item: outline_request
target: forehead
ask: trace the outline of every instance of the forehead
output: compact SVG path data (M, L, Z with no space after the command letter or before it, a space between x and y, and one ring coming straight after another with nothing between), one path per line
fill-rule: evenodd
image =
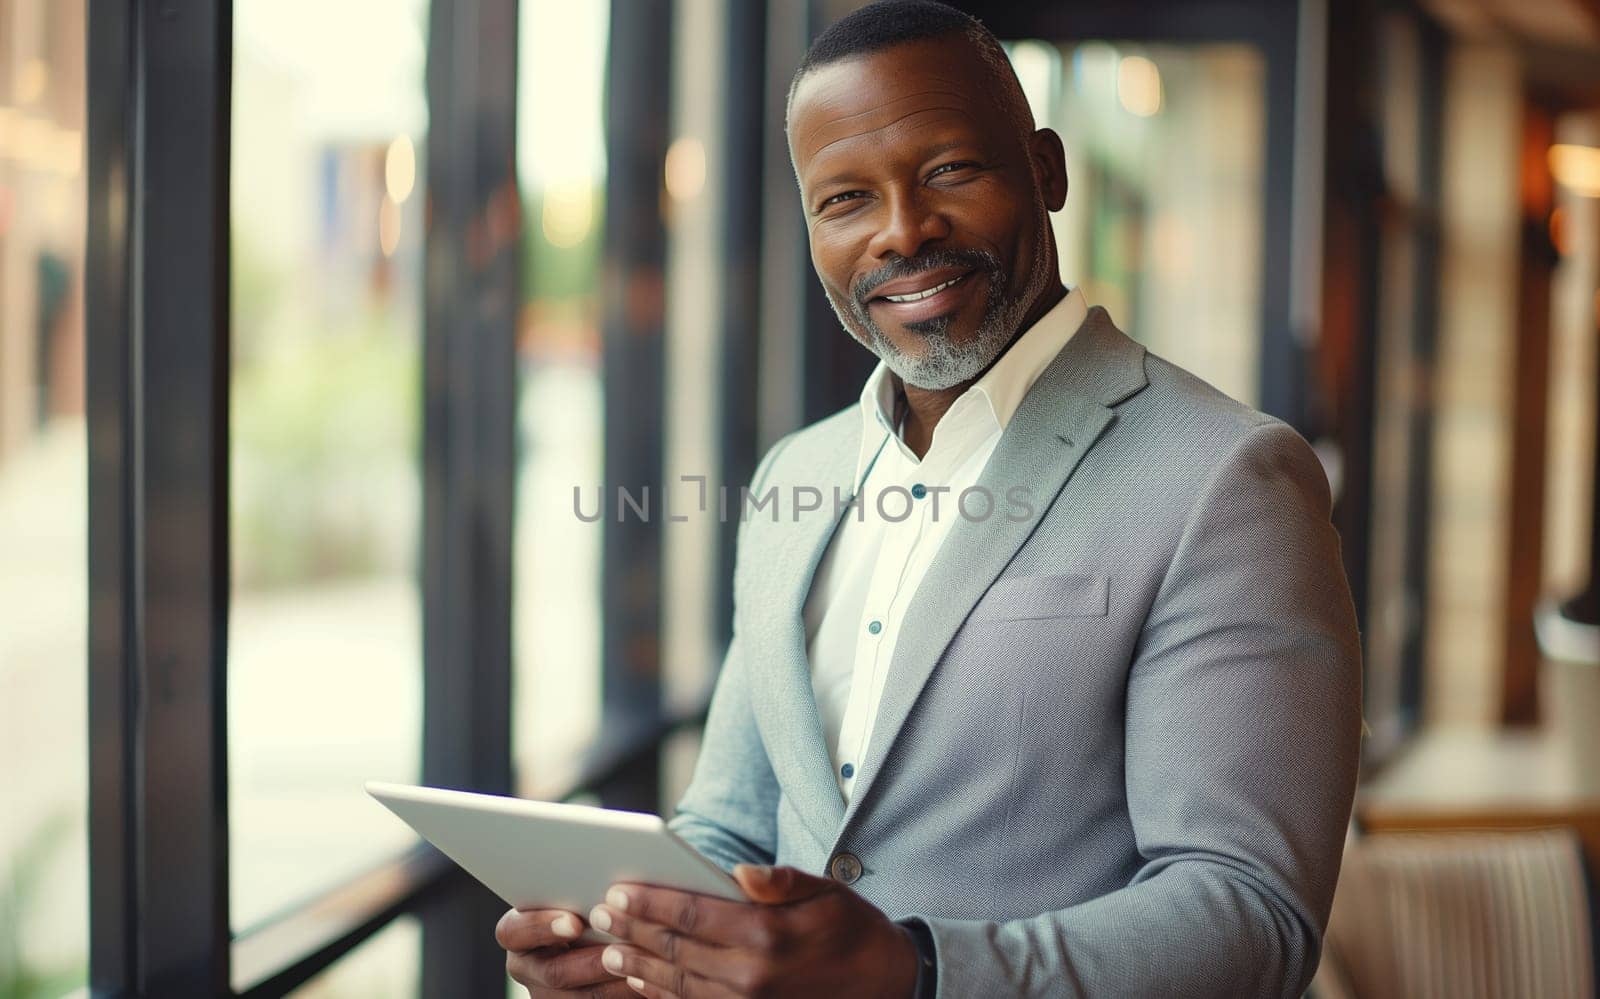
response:
M791 151L802 176L813 162L865 150L882 156L898 143L913 142L932 133L971 132L974 138L992 137L998 116L995 112L983 61L962 38L913 42L819 67L802 78L794 96L787 130Z

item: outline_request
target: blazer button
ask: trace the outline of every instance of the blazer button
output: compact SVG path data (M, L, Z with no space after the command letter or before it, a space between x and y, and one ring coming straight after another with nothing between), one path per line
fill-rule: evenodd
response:
M844 852L837 855L833 860L830 866L832 876L837 880L847 885L855 883L860 877L862 873L862 866L857 857L850 853Z

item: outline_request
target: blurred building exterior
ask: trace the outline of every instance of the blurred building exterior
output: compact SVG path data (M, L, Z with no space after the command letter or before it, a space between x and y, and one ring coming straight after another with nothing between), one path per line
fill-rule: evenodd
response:
M731 523L577 516L617 489L647 487L676 511L744 484L769 443L854 400L873 360L842 332L816 285L783 136L783 93L808 41L852 0L194 0L165 20L150 4L0 0L0 998L125 989L323 996L487 994L503 988L493 900L458 878L359 793L364 779L420 781L667 811L683 787L730 622ZM1600 864L1600 590L1595 581L1600 349L1600 5L1591 0L1214 0L1015 4L960 1L1003 38L1038 120L1064 137L1071 190L1054 222L1063 275L1150 349L1297 427L1325 460L1366 645L1367 768L1356 819L1376 839L1418 829L1566 827ZM1380 848L1358 866L1376 872L1398 855Z

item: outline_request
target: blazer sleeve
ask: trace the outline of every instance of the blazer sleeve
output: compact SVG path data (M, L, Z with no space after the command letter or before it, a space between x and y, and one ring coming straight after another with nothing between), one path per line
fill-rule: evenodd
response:
M690 783L667 826L714 863L729 871L738 863L773 864L776 854L779 786L756 724L749 688L749 668L740 632L736 584L733 633L715 686L699 754ZM752 493L761 491L774 460L788 442L787 436L772 447L759 464L752 478ZM738 561L747 557L744 524L737 534L735 580L739 579Z
M1356 780L1361 723L1360 641L1323 470L1307 443L1275 419L1250 429L1215 469L1191 511L1136 646L1129 673L1126 706L1126 795L1141 866L1126 887L1085 903L1020 920L996 922L914 917L928 927L936 949L938 996L993 995L1235 997L1301 996L1315 970L1337 876Z

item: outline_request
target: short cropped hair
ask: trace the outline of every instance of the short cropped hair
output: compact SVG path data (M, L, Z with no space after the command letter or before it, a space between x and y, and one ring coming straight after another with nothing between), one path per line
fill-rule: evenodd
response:
M812 43L792 79L786 105L786 120L800 81L815 69L852 58L870 55L909 42L959 35L965 37L987 67L994 98L1024 138L1034 131L1034 119L1017 75L998 39L978 18L936 0L876 0L833 22Z

